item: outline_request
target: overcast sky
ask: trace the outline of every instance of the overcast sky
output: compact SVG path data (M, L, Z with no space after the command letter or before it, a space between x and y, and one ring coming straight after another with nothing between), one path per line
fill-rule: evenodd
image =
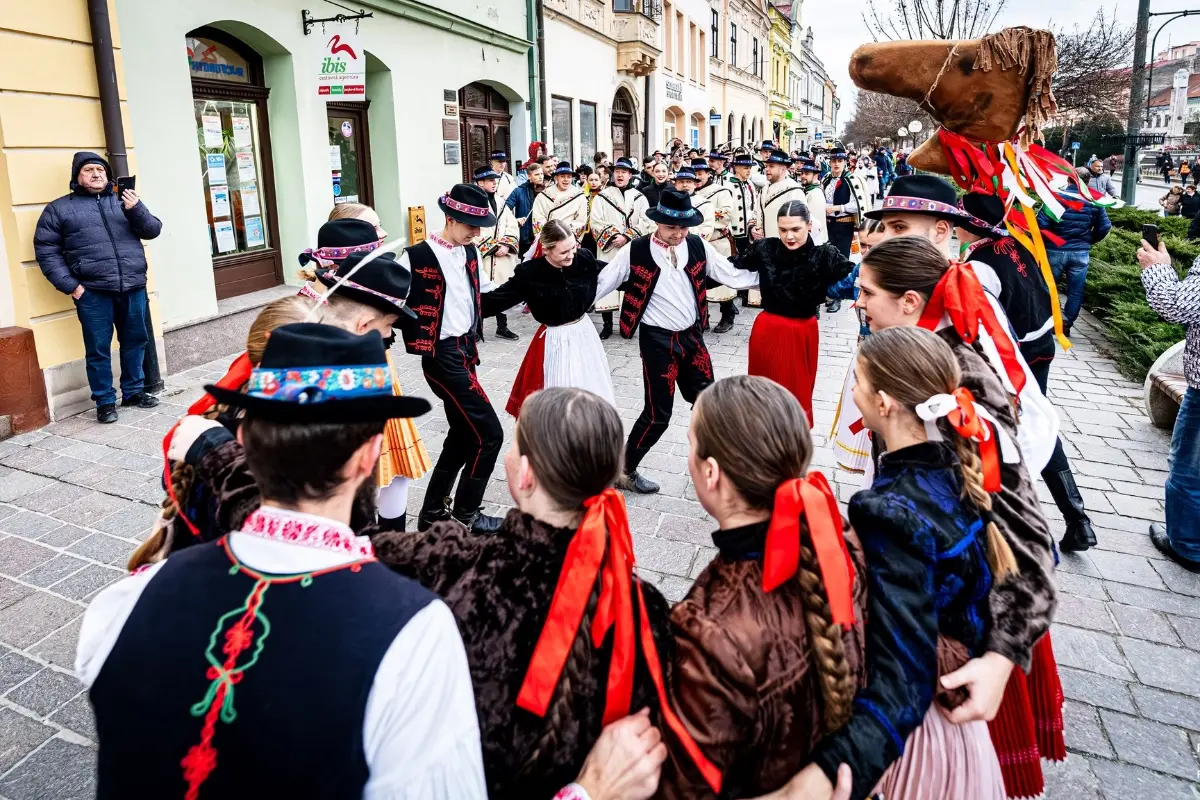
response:
M868 7L868 0L806 0L801 8L802 24L813 28L816 54L822 60L838 88L838 94L842 99L842 111L839 117L839 126L848 121L855 89L849 78L847 67L850 55L857 46L873 40L861 17ZM1008 0L996 27L1023 25L1039 28L1051 26L1071 28L1076 23L1087 25L1101 4L1108 14L1115 6L1117 19L1124 24L1133 24L1138 0L1051 0ZM1200 16L1173 20L1158 37L1157 49L1161 52L1169 41L1177 44L1200 39ZM1191 7L1195 4L1178 0L1151 0L1151 12L1169 11ZM892 8L894 0L875 0L881 16ZM1158 24L1152 16L1149 36L1153 36Z

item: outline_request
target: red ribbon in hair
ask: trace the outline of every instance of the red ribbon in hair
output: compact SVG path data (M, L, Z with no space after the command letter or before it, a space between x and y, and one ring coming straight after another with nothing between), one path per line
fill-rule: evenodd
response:
M799 566L801 540L800 520L802 516L807 520L808 528L829 601L833 622L845 626L855 624L852 589L855 570L842 533L842 519L836 500L824 475L814 471L805 478L789 480L776 489L774 509L767 534L763 565L763 587L766 592L772 591L795 575Z
M545 715L582 622L582 618L598 576L601 580L601 591L591 631L594 644L599 647L611 628L614 632L613 647L609 670L603 721L606 725L629 714L632 698L636 649L639 642L646 666L656 690L666 725L675 733L713 791L719 793L723 782L720 770L707 759L672 708L666 694L661 667L651 630L641 585L633 581L634 553L623 494L608 488L599 495L586 501L585 517L569 545L550 608L517 699L518 706L539 716ZM636 589L640 624L635 627L632 600Z
M969 265L958 261L951 261L948 269L935 288L918 322L918 326L935 332L943 315L948 315L955 330L965 343L973 344L978 337L980 323L992 339L999 353L1002 364L1017 394L1021 394L1026 382L1026 376L1012 339L997 317L975 272Z
M168 496L176 507L177 513L195 537L200 535L198 528L188 519L175 493L171 478L171 467L170 460L167 456L172 439L179 424L178 420L169 430L163 438L164 474L164 482ZM247 353L243 353L234 360L224 376L215 383L217 387L225 389L236 389L242 386L249 380L253 367ZM217 400L207 392L188 408L187 415L203 415L216 406Z
M990 493L997 493L1002 489L1001 481L1000 460L997 437L977 412L974 395L965 387L960 387L952 393L958 403L958 407L945 416L950 425L960 436L974 441L978 444L982 463L983 483L985 490Z

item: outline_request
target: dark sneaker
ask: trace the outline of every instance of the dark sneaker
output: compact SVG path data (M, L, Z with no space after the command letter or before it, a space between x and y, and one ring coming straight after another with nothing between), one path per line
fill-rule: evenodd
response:
M626 475L621 476L616 483L617 488L635 492L639 494L651 494L659 492L661 486L645 478L635 471Z
M160 405L160 399L153 395L143 392L123 399L121 405L125 407L152 408Z
M499 338L511 341L517 341L520 339L519 335L506 328L497 328L495 335Z
M825 308L828 313L837 313L840 309L843 302L839 299L829 301L825 304Z
M1190 572L1200 574L1200 562L1193 561L1184 557L1175 550L1163 525L1156 523L1151 523L1149 531L1150 539L1155 547L1172 561Z
M118 415L115 404L105 404L97 407L97 419L99 423L104 424L114 423L118 421Z

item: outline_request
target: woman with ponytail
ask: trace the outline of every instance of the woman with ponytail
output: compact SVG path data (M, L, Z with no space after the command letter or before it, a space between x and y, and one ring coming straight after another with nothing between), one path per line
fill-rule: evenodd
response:
M787 388L802 405L811 427L813 418L812 401L819 351L818 311L832 286L850 274L855 266L831 243L815 244L810 235L812 222L808 208L803 201L787 201L780 206L778 212L778 236L757 241L750 251L739 259L739 268L758 272L763 311L756 318L750 335L748 373L772 379Z
M889 800L1004 800L1004 787L998 759L983 720L954 725L933 703L952 710L967 700L959 693L939 691L938 677L985 653L992 624L986 599L995 577L1013 570L1012 553L992 522L990 493L1001 459L1020 459L1015 445L960 382L960 369L949 346L936 335L912 326L879 331L862 342L857 360L854 398L865 424L888 451L880 458L873 486L853 496L848 515L866 554L870 601L867 612L867 686L857 695L849 722L817 745L812 764L797 777L793 786L804 797L829 797L839 763L849 763L853 771L853 799L878 791Z
M1056 433L1038 434L1044 415L1034 400L1043 398L973 270L967 265L949 262L931 242L916 236L900 236L873 247L860 266L858 307L864 311L873 335L891 327L920 327L933 331L950 346L961 371L961 385L970 391L977 405L988 412L1000 430L1019 445L1020 464L1000 460L998 491L991 491L992 517L1013 555L1015 570L995 577L988 599L992 621L985 653L942 680L948 688L968 687L971 699L953 713L952 720L988 719L1010 798L1040 795L1044 781L1039 758L1065 759L1062 714L1063 695L1048 631L1055 607L1055 556L1050 532L1030 476L1031 449L1044 450L1046 434L1052 449ZM875 436L872 444L878 453L881 444Z
M809 760L816 743L851 719L853 698L867 678L863 647L866 596L861 549L852 530L845 526L824 476L808 470L812 447L804 412L784 387L763 377L737 376L718 381L699 395L691 417L689 470L699 501L720 527L711 537L719 552L670 615L677 648L670 690L674 707L709 762L722 772L722 797L745 797L780 788ZM660 792L666 798L713 798L718 796L673 734L664 732L669 751Z
M533 393L524 402L505 463L509 491L517 507L507 514L499 533L477 534L454 522L436 522L421 535L388 533L373 540L379 560L437 593L455 613L466 649L474 686L489 798L548 798L577 775L602 726L646 706L659 728L685 732L665 701L665 683L658 648L662 647L662 663L670 663L669 607L658 591L638 578L623 496L611 487L621 473L624 429L616 408L598 396L576 388L557 387ZM719 784L719 777L708 764L702 769Z

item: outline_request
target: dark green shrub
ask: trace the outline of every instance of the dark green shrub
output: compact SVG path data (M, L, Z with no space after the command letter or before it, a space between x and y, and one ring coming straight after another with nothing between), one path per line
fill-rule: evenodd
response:
M1098 255L1102 245L1109 243L1108 239L1094 247L1085 286L1084 304L1103 324L1106 337L1114 346L1114 355L1120 371L1132 380L1142 381L1156 358L1169 347L1184 338L1184 327L1163 321L1147 304L1140 277L1141 271L1132 258L1116 264L1101 260ZM1127 241L1127 237L1118 235L1128 232L1114 230L1120 243ZM1169 249L1174 253L1171 240L1176 237L1164 237ZM1196 243L1184 242L1195 249ZM1114 244L1113 249L1126 245Z

